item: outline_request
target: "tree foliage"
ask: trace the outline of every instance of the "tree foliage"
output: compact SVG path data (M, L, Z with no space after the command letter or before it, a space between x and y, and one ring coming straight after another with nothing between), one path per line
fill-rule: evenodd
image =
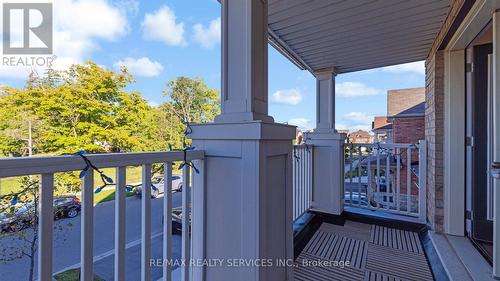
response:
M136 81L125 67L116 72L108 70L90 61L80 65L74 65L65 71L50 70L40 76L33 72L23 88L3 87L0 93L0 156L15 157L33 155L52 155L71 154L84 149L90 153L155 151L167 150L170 144L177 148L181 146L184 129L183 121L198 122L211 122L219 111L219 95L217 91L206 86L202 80L183 77L167 82L167 89L163 92L170 100L157 106L151 106L140 92L127 90L128 86ZM71 175L57 176L57 185L63 190L78 190L78 179Z

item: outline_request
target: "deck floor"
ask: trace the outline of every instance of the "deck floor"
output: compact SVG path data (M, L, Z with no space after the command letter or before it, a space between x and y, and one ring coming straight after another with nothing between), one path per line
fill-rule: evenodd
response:
M417 233L408 231L350 221L346 221L344 226L323 223L310 240L296 260L295 274L295 280L302 281L321 281L332 280L353 281L357 280L372 281L420 280L425 281L433 280L432 276Z

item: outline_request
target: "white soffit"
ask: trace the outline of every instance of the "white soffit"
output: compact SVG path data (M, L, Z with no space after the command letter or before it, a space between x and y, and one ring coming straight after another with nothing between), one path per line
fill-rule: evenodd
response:
M422 60L426 58L443 22L447 15L452 0L269 0L269 25L270 41L276 48L289 57L297 64L312 71L335 67L337 73L344 73Z

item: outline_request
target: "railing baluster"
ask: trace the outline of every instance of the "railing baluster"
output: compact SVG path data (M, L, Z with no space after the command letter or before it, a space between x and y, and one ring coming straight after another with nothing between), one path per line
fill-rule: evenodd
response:
M151 270L150 266L151 250L151 188L152 190L151 181L151 164L143 164L142 167L142 182L141 215L141 281L151 281Z
M305 152L304 146L301 146L300 153L300 166L301 182L300 187L301 185L300 194L300 206L301 206L300 210L300 214L303 214L305 210L305 156L304 152Z
M427 212L426 207L426 189L427 169L426 171L427 163L427 151L426 140L420 140L418 145L419 161L419 166L418 183L419 181L418 190L418 211L420 222L426 224L426 216Z
M81 273L80 280L87 281L93 281L93 233L93 199L94 193L93 189L94 183L94 171L91 167L86 173L83 180L82 196L81 223Z
M385 175L386 193L386 209L390 209L390 205L391 191L390 186L391 188L390 173L390 153L386 153L386 171Z
M312 197L313 177L313 147L310 147L308 151L308 178L307 203L308 209L311 208Z
M205 221L205 175L204 160L197 160L193 162L199 171L200 172L193 177L192 198L191 223L192 227L191 231L192 239L192 257L197 260L201 260L205 258L205 241L204 237ZM205 280L204 272L204 268L199 266L191 267L191 280Z
M352 194L352 189L353 181L352 177L353 163L352 165L353 159L353 144L350 144L349 155L350 162L349 175L349 193L350 203L351 207L353 205Z
M125 232L125 228L126 220L125 215L126 183L126 167L118 167L116 170L116 178L115 201L115 244L114 267L114 274L115 280L125 280Z
M368 152L367 171L368 175L367 176L368 185L367 183L367 199L366 197L367 203L367 207L370 208L372 207L370 202L372 193L372 180L371 161L373 154L374 149L371 147Z
M380 193L380 153L381 153L380 149L377 149L376 166L376 181L377 193L377 197L375 201L376 203L376 208L378 209L380 204L379 202L381 198L383 198Z
M357 202L358 208L361 204L361 176L362 168L361 170L362 152L362 146L359 146L358 155L358 192L358 198Z
M53 255L53 223L54 219L53 208L53 198L54 176L53 174L41 174L41 183L39 187L39 207L38 205L39 218L38 233L39 231L38 252L38 280L43 281L52 281Z
M401 181L400 174L401 165L400 162L401 159L400 154L400 147L396 148L396 162L397 160L396 169L396 199L397 211L400 211L400 202L401 198L400 193L400 179Z
M172 162L164 163L164 186L163 209L163 259L168 262L163 267L163 281L171 281L172 279L171 273L172 269L170 263L172 256L172 164Z
M182 201L182 245L181 249L182 253L182 260L187 264L181 267L181 281L189 281L189 273L190 251L190 216L190 167L186 164L183 169L183 178Z
M412 176L411 165L412 159L411 161L412 155L412 146L409 146L407 149L407 164L406 179L407 177L406 187L407 199L406 197L407 204L406 202L407 208L407 213L411 213L411 180Z

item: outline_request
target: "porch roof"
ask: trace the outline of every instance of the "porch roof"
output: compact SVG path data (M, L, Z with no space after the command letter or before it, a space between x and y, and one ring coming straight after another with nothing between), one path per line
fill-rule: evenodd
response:
M426 58L435 39L448 13L452 0L421 0L417 1L397 0L386 0L382 1L370 0L347 1L337 0L326 1L322 0L269 0L268 7L269 34L271 44L284 54L302 69L307 69L311 72L334 67L337 73L344 73L391 65L418 61Z

